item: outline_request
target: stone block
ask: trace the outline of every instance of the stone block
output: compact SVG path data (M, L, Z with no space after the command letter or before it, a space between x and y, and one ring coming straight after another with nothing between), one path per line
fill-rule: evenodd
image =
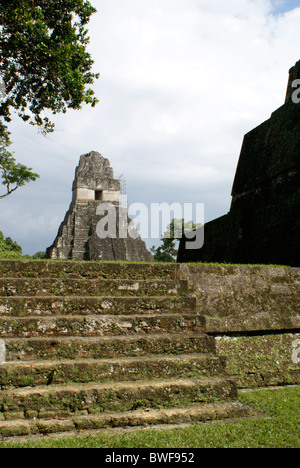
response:
M131 222L126 212L122 219L125 224L124 233L120 231L120 190L120 181L115 179L109 161L96 152L80 156L80 161L75 173L75 179L73 183L73 192L72 201L58 232L57 236L52 246L47 249L47 256L51 259L70 259L80 261L86 260L103 261L113 261L117 260L130 261L153 262L153 257L135 229L133 237L129 234L128 227ZM100 238L97 230L97 225L106 215L106 208L108 203L115 213L114 231L108 237ZM102 204L104 214L98 214Z

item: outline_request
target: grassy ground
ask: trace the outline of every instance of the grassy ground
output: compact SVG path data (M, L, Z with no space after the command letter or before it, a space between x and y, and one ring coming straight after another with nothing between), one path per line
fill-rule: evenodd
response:
M209 424L199 424L185 428L181 428L169 430L158 430L131 432L120 434L104 434L92 436L81 436L70 438L55 439L47 438L41 440L15 445L7 443L0 443L0 448L16 447L21 448L300 448L300 386L273 390L259 390L240 393L240 400L261 410L271 417L257 420L249 420L234 422L216 422Z

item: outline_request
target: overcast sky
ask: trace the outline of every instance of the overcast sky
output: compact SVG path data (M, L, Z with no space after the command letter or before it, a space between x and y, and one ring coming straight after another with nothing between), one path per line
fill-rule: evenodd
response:
M289 69L300 59L300 1L256 0L90 0L98 10L89 26L91 41L89 49L95 61L94 71L102 73L94 88L100 101L95 109L85 106L81 112L72 111L55 118L56 132L45 138L36 129L15 118L10 128L16 159L39 173L41 178L0 202L1 216L0 230L20 243L24 253L32 254L51 245L70 203L72 183L80 155L95 150L110 160L116 177L123 174L126 180L129 203L142 202L148 205L153 202L205 203L205 220L208 221L229 212L231 198L230 194L244 134L266 120L284 101Z

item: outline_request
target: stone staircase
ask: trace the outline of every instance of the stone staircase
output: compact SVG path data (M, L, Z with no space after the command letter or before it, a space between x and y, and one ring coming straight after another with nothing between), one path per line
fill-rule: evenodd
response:
M224 358L216 355L214 338L205 335L205 318L197 314L195 297L189 294L188 283L178 277L176 265L117 263L100 263L43 261L39 262L0 261L0 358L3 362L0 366L0 437L31 436L38 434L69 433L88 430L184 423L251 416L252 410L237 402L237 388L235 382L226 377Z

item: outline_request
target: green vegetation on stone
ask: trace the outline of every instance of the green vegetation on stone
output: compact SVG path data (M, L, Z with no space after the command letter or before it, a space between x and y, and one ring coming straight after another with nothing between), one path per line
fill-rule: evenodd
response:
M300 393L300 387L287 387L287 388L250 391L240 394L240 401L253 406L258 410L264 412L265 417L254 420L242 420L234 422L215 422L207 424L196 424L189 427L172 429L139 431L119 433L98 434L85 436L64 437L60 439L48 437L44 439L15 444L0 441L0 448L9 448L13 447L24 448L300 448L300 409L299 405Z

